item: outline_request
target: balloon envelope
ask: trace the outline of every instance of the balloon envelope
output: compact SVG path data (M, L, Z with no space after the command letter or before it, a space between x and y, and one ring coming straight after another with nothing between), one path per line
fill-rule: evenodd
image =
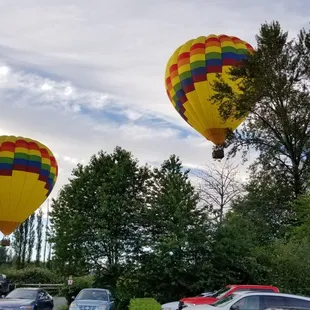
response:
M12 136L0 136L0 230L3 234L7 235L11 233L35 211L46 199L52 190L57 179L58 171L58 166L55 158L51 151L44 145L37 141L27 138Z
M184 120L202 135L216 145L223 145L226 139L227 129L234 130L242 123L246 116L242 119L229 118L224 122L220 116L218 103L212 103L211 99L214 94L212 87L215 80L218 80L217 73L232 87L234 91L238 91L237 85L240 81L234 82L230 80L229 73L230 68L238 64L242 60L247 57L248 52L253 52L254 50L252 46L246 42L236 37L224 35L210 35L208 37L203 36L190 40L176 50L168 61L166 68L165 81L166 91L170 100L174 107Z

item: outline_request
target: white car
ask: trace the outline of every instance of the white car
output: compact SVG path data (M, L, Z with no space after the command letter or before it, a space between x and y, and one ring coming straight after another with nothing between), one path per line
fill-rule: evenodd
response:
M189 306L184 309L189 310L264 310L270 308L284 309L293 308L306 308L310 309L310 298L306 297L288 294L279 293L263 292L244 292L241 294L233 294L225 298L223 298L214 303L210 305L205 305Z

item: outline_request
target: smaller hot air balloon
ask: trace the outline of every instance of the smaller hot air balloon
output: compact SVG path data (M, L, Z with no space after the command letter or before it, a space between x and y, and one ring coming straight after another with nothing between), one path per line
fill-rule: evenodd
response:
M58 167L57 162L52 152L48 147L37 141L27 138L12 136L0 136L0 231L6 236L10 234L34 212L37 210L50 194L55 184L58 174ZM5 236L1 243L2 246L8 246L10 240Z
M175 109L186 122L203 136L215 144L213 158L223 158L225 153L223 149L228 131L236 129L242 122L246 118L236 119L230 116L226 121L222 120L219 111L219 102L213 102L212 98L215 93L213 89L213 84L218 78L218 74L231 86L234 91L238 91L238 84L242 81L232 81L229 76L229 71L231 67L239 64L242 60L246 58L248 53L254 51L251 45L244 41L234 36L220 35L218 36L213 34L208 36L202 36L188 41L175 50L167 63L165 77L165 85L168 96Z

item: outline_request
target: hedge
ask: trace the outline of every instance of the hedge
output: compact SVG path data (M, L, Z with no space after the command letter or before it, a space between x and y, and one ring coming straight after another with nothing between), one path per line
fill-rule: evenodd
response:
M57 283L61 282L58 276L47 268L34 267L31 267L27 268L18 270L12 268L1 271L6 275L8 279L14 283L19 284L50 284Z
M155 299L151 298L134 298L136 299L131 299L129 306L129 310L161 310L161 306Z

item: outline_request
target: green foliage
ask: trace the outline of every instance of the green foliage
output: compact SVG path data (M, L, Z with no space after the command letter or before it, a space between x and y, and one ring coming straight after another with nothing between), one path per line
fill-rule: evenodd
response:
M151 298L137 298L131 300L129 306L129 310L160 310L161 308L161 306L155 299Z
M69 305L72 301L72 297L76 297L81 290L85 288L89 288L93 287L94 281L94 277L92 276L84 276L80 277L74 277L73 280L73 284L68 286L66 282L60 293L60 295L65 297Z
M293 40L288 40L288 33L283 31L278 21L261 25L259 33L256 37L257 49L242 65L231 70L231 79L243 78L243 83L239 85L239 92L233 92L230 86L222 80L215 85L217 95L213 98L221 102L220 110L224 119L232 115L236 117L249 113L241 131L237 131L229 143L233 146L232 153L243 150L247 153L251 147L259 153L256 163L261 165L265 170L286 180L290 186L290 190L296 197L305 191L310 172L310 138L308 125L310 120L310 93L309 89L310 73L309 43L310 31L301 30L299 36Z
M117 147L112 154L99 152L97 156L93 156L89 164L84 167L80 165L73 172L74 177L67 186L62 189L57 200L53 201L52 221L53 229L53 235L52 240L55 244L55 255L62 272L66 274L77 274L92 268L104 273L113 266L113 270L118 273L122 261L130 259L141 249L143 242L143 229L140 225L140 217L145 207L145 193L149 172L146 167L139 167L137 160L133 159L131 153Z
M35 267L36 268L30 267L28 267L21 270L17 270L12 268L11 269L7 269L3 271L7 276L10 280L17 284L40 284L38 283L44 284L59 283L59 276L51 271L45 268Z

